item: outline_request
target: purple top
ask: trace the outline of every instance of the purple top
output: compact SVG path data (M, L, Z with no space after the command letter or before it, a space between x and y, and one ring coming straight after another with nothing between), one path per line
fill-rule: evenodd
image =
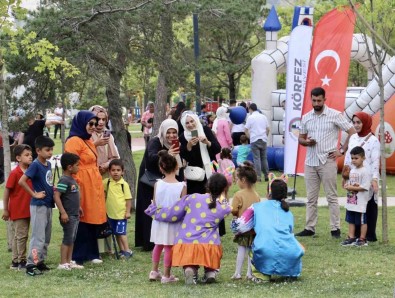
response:
M150 205L145 212L147 215L151 216L156 220L166 222L174 222L183 221L175 240L175 244L178 243L196 244L201 243L220 245L221 244L218 229L219 222L227 215L231 212L231 206L224 202L221 204L218 200L215 208L211 209L207 208L210 201L210 194L193 194L181 198L174 206L166 208L162 208L153 204Z

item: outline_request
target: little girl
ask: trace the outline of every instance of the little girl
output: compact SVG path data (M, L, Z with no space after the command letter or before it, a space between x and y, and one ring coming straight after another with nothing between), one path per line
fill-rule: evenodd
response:
M232 223L231 229L236 235L254 229L256 235L253 242L252 249L252 262L253 280L258 283L265 281L270 281L271 276L275 275L287 277L296 277L300 276L302 268L302 263L301 259L304 254L304 248L296 239L293 232L294 219L285 200L287 196L287 177L276 178L273 174L269 174L268 196L269 200L254 204L245 211L242 216Z
M220 261L223 253L218 226L220 222L225 216L231 212L231 207L227 204L224 196L225 192L228 187L226 179L222 174L215 173L208 179L207 186L209 193L203 194L193 194L184 197L171 207L163 208L156 203L151 204L145 212L148 216L153 216L155 220L166 222L182 222L178 236L176 236L173 252L172 266L182 266L184 270L186 284L196 284L198 279L197 273L199 266L204 266L205 273L202 282L211 283L215 282L217 270L220 268Z
M223 174L227 180L229 188L232 184L234 179L233 180L235 170L235 166L232 160L232 156L231 151L229 148L222 148L221 152L220 153L220 159L218 160L217 171L219 173ZM228 194L226 190L225 197L228 198Z
M172 275L170 275L172 255L172 247L174 243L176 235L180 227L181 223L163 222L153 220L152 224L150 241L156 244L152 253L152 270L149 275L149 280L153 281L161 279L161 283L168 283L178 281L178 279ZM160 171L166 176L161 180L157 181L154 187L154 197L153 201L156 205L164 207L169 207L175 204L180 197L186 195L186 186L184 182L178 182L175 176L178 169L177 160L165 150L163 150L158 153L159 157L159 165ZM161 275L158 269L161 254L164 249L164 276Z
M232 202L232 214L238 219L243 213L247 209L253 204L260 201L260 197L255 189L255 184L257 180L257 175L251 162L246 161L237 168L236 176L238 185L241 190L235 193ZM246 253L248 261L247 279L252 279L252 274L249 253L255 234L252 230L235 236L234 242L238 243L238 250L236 262L236 270L231 279L237 280L241 279L241 273Z

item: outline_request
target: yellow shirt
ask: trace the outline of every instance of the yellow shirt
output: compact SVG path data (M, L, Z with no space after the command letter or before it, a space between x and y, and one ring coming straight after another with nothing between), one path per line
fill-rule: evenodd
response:
M107 178L103 180L103 185L104 189L107 193L106 200L106 208L108 217L112 219L117 219L117 220L125 218L126 208L126 201L133 199L130 191L129 184L122 178L116 182L111 178ZM107 189L108 179L110 182ZM123 190L121 189L123 184Z

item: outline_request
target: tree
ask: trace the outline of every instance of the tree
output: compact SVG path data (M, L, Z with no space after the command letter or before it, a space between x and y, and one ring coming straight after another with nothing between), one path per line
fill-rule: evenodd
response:
M8 177L11 167L10 163L11 159L10 146L8 137L9 133L9 128L8 123L9 119L8 104L5 95L5 84L3 75L7 60L3 58L9 55L18 55L21 49L25 52L28 59L34 59L35 63L34 68L36 72L43 73L45 72L51 80L58 80L57 72L61 72L66 77L72 77L78 74L79 70L63 58L56 56L58 48L45 39L37 39L36 32L31 32L27 33L22 27L15 27L14 20L23 20L27 11L21 7L21 1L8 0L10 1L2 1L0 4L1 15L0 30L3 40L7 41L7 47L3 46L0 50L0 105L2 109L1 116L2 127L1 131L3 140L5 179Z
M251 52L261 41L262 31L258 23L262 9L262 1L237 1L228 0L224 1L203 1L200 11L199 16L200 35L202 47L201 63L199 63L199 68L203 74L209 74L213 76L218 80L220 85L228 89L229 99L236 99L238 86L242 75L249 69L251 62ZM205 12L209 9L210 13Z
M357 6L353 0L348 0L349 3L356 14L359 22L358 27L365 36L369 33L372 37L372 43L373 47L369 49L369 45L367 42L370 63L375 74L375 79L378 83L380 91L380 126L379 135L384 136L385 131L384 120L385 113L384 110L384 83L382 73L382 66L387 53L395 54L395 50L390 45L391 37L393 41L393 33L394 29L393 24L393 4L389 1L382 0L378 1L369 0L364 2L361 6ZM389 243L388 236L387 194L386 191L387 186L386 177L385 138L380 137L381 151L381 175L382 215L382 228L383 244ZM373 67L377 62L377 66Z

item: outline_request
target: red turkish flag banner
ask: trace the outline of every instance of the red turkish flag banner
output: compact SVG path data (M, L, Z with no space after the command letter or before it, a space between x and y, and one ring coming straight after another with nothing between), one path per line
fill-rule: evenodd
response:
M352 41L355 23L355 15L350 7L341 7L333 10L323 16L317 24L313 36L313 41L309 63L302 113L302 117L312 109L311 98L310 91L316 87L321 87L325 89L326 95L326 105L340 111L344 112L345 97L348 78ZM296 173L300 174L304 173L304 165L306 154L306 148L298 144L298 155L296 167Z

